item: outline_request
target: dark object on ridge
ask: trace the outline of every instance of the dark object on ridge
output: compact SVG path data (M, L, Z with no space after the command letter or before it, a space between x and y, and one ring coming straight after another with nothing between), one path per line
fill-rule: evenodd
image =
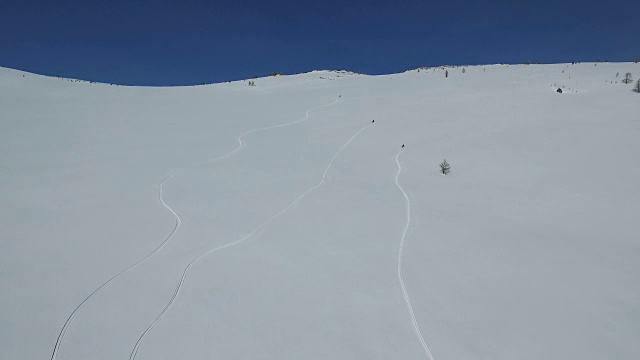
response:
M373 124L375 120L372 120L372 122Z
M563 93L563 90L560 88L558 88L556 92L559 93Z
M403 144L402 147L403 148L406 146Z

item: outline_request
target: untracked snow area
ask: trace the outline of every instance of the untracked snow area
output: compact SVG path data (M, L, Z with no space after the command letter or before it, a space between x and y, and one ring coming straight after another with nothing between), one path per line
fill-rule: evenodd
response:
M0 67L0 359L74 360L241 359L465 359L594 360L638 358L640 348L640 95L621 82L627 71L640 78L640 63L582 63L578 64L470 66L424 69L383 76L324 71L256 79L253 87L242 81L203 86L154 88L115 86L51 78ZM438 165L445 157L452 167L449 176L440 175Z

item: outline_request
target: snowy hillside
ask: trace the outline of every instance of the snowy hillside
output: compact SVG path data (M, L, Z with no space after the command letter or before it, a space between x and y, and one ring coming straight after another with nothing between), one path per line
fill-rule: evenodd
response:
M65 360L250 359L515 359L544 360L633 359L640 351L640 95L621 81L627 71L640 78L640 63L583 63L579 64L474 66L423 69L382 76L325 71L274 77L204 86L155 88L113 86L46 77L0 67L0 358ZM452 167L449 176L440 175L438 165L445 157Z

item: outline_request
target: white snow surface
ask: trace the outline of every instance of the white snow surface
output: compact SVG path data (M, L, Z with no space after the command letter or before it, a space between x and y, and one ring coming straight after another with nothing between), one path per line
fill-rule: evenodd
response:
M578 64L468 66L432 68L381 76L329 71L255 79L256 87L242 81L203 86L154 88L114 86L47 77L0 67L0 359L114 360L201 359L547 359L633 359L640 351L640 95L621 81L627 71L640 78L640 63L582 63ZM449 176L438 174L438 165L445 157L452 167Z

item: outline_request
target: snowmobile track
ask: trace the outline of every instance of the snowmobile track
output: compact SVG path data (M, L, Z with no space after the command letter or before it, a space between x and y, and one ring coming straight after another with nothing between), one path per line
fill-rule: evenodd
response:
M67 331L73 320L86 303L110 283L139 265L150 258L163 248L171 239L176 233L182 222L180 216L163 200L163 186L165 182L177 174L191 168L218 161L230 157L244 147L242 140L243 137L252 133L294 125L302 122L309 118L311 112L326 107L333 105L340 101L340 96L333 102L310 109L305 112L305 116L297 120L288 123L248 130L237 137L238 146L229 152L225 154L215 158L199 162L173 171L162 180L159 184L158 198L160 203L168 210L172 213L175 218L175 225L163 242L150 253L127 268L121 271L103 283L78 304L65 321L54 346L50 360L56 360L58 352L62 344Z
M171 298L163 310L142 334L137 341L130 355L130 360L135 360L143 340L146 336L161 319L174 303L183 285L190 268L200 260L207 256L220 250L240 244L248 239L263 227L286 212L306 196L318 188L324 183L327 174L333 163L343 150L347 148L350 143L371 124L367 124L352 136L333 156L325 170L319 183L307 190L296 198L293 202L271 217L260 224L249 233L241 238L232 242L226 244L209 250L193 260L185 267L180 280Z
M411 318L412 324L415 332L427 356L431 360L435 360L423 337L414 313L410 298L406 289L402 273L402 267L404 243L411 219L411 204L408 196L402 187L399 182L399 177L402 170L399 160L400 156L404 150L400 150L395 159L398 169L395 179L396 185L403 195L406 202L406 214L407 220L402 235L399 246L398 259L398 267L397 269L398 277L402 290L404 300Z

